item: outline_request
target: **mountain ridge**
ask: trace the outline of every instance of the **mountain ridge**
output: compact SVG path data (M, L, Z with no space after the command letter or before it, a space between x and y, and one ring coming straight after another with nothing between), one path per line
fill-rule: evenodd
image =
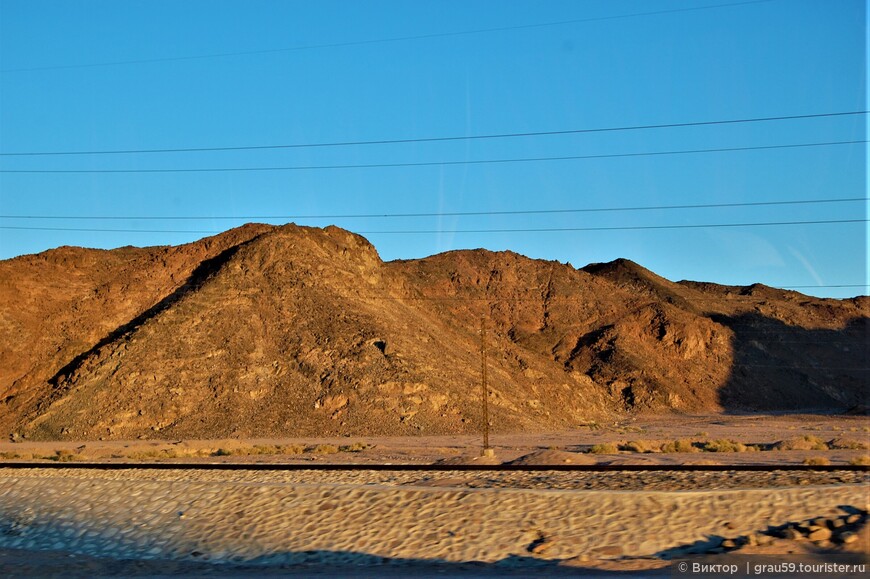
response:
M629 413L799 409L813 407L835 412L866 402L867 297L833 301L755 285L739 288L701 282L672 282L626 259L576 269L554 261L535 260L510 251L458 250L420 259L383 262L369 240L341 229L250 224L187 245L107 250L63 248L0 262L0 430L37 439L72 438L198 437L361 434L465 433L480 429L480 326L486 324L492 420L495 431L561 429L606 416Z

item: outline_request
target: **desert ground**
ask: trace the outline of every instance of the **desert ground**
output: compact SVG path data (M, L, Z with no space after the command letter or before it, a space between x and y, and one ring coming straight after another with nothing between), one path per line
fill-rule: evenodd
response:
M617 420L557 433L491 434L494 457L481 457L480 436L363 437L263 439L22 442L0 444L3 464L40 463L62 467L49 469L0 468L0 575L127 576L408 576L598 576L626 572L638 576L675 576L678 562L705 564L740 562L866 563L870 550L867 515L870 498L870 472L854 466L867 463L870 423L865 416L805 415L673 415ZM242 463L426 465L502 464L553 465L579 464L852 465L850 470L786 471L629 472L413 470L347 471L189 470L164 463ZM66 469L78 462L161 463L162 469L112 470Z
M651 417L627 417L599 423L592 422L571 431L536 433L490 433L490 443L496 454L496 460L485 460L480 457L481 435L317 437L275 438L237 438L198 440L117 440L0 442L0 461L115 462L256 462L355 464L429 464L438 462L479 464L511 462L533 453L551 451L538 458L527 457L535 464L771 464L801 464L817 461L821 464L862 464L870 455L870 420L865 416L806 414L679 415L671 414Z

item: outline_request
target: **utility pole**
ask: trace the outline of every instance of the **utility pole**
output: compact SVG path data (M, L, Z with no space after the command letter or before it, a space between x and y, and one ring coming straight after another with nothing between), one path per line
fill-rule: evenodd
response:
M482 391L483 415L483 447L482 456L492 456L493 452L489 444L489 427L488 404L487 367L487 352L486 335L485 316L482 316L480 333L481 337L481 369Z

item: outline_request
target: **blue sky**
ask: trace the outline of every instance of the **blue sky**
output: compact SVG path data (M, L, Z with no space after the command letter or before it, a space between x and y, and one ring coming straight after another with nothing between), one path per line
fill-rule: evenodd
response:
M218 217L426 213L574 209L856 198L867 198L867 144L710 153L485 164L274 171L163 173L2 173L17 170L104 170L327 166L595 155L866 140L867 115L725 125L502 139L244 151L62 156L11 156L7 153L251 146L517 133L859 111L867 110L867 4L859 0L676 1L630 0L389 2L0 0L0 154L0 247L0 259L66 245L101 247L177 244L205 235L162 231L221 231L250 220ZM298 223L321 226L333 223L357 232L424 231L431 233L365 233L385 259L415 258L451 249L485 247L581 265L625 256L671 279L782 286L867 284L867 223L653 230L451 233L456 230L611 227L867 219L867 201L805 205L561 214L295 219ZM800 289L809 294L838 297L867 293L866 287ZM196 220L74 220L70 217L204 217ZM9 227L158 230L162 232L52 231ZM19 219L23 215L65 219Z

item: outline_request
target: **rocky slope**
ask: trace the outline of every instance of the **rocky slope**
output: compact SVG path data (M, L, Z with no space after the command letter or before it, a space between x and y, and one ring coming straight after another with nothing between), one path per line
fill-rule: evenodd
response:
M66 247L0 262L0 434L44 438L218 437L329 434L391 434L472 432L481 428L480 327L485 323L492 423L496 431L566 428L614 413L808 409L841 410L867 402L868 298L825 300L756 285L744 288L693 282L671 282L625 259L578 269L560 263L534 260L510 252L454 251L419 260L383 263L366 239L337 228L249 225L187 245L102 251Z

